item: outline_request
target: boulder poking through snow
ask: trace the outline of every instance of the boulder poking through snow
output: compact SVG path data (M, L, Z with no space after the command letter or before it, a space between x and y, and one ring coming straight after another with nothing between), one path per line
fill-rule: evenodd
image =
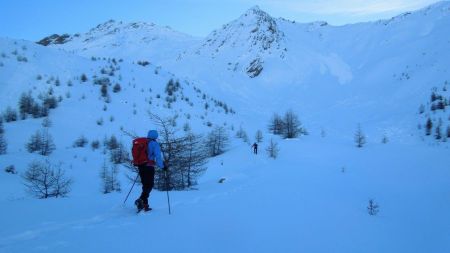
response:
M248 76L251 78L257 77L262 71L263 69L263 65L262 67L263 62L260 58L256 58L250 63L246 70Z

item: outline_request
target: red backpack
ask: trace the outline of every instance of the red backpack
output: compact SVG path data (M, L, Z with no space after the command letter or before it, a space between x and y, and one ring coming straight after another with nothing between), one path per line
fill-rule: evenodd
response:
M133 165L137 166L142 165L148 165L152 166L156 163L153 161L148 159L148 149L149 139L144 137L140 137L142 138L137 138L133 140L132 146L132 150L133 162L132 160Z

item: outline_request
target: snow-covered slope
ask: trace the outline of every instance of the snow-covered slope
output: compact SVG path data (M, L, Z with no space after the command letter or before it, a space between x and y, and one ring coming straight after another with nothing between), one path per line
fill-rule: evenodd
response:
M168 214L166 192L153 191L151 197L152 212L136 215L131 201L141 193L139 187L135 187L127 204L121 205L131 184L123 180L123 193L102 195L99 190L98 170L92 166L98 154L82 148L76 151L79 158L67 157L65 162L74 165L70 172L77 181L69 198L43 200L23 199L20 177L2 173L2 198L0 203L4 214L0 218L3 227L0 231L0 249L4 252L97 252L101 251L118 252L130 251L175 252L324 252L393 252L421 253L426 252L446 252L450 250L448 213L450 209L449 190L448 150L431 148L422 145L372 144L362 150L327 139L307 138L300 140L280 141L280 157L276 160L269 159L263 154L256 156L251 153L247 145L237 145L229 152L210 163L208 171L195 191L170 192L172 215ZM366 208L370 197L381 207L378 216L368 216ZM221 185L218 181L222 178L226 179Z
M152 62L162 62L168 59L172 59L182 52L183 49L198 41L198 39L189 35L174 31L169 27L162 27L155 24L142 22L126 23L119 21L110 20L106 22L98 25L85 33L80 33L72 35L50 36L43 39L38 43L51 47L61 48L67 51L84 56L89 57L94 56L99 57L124 58L132 60L146 60Z
M58 148L71 146L74 140L83 134L90 139L96 138L101 139L106 135L120 133L121 128L138 134L145 134L150 124L148 111L164 116L177 116L177 120L180 128L187 122L194 129L201 131L208 129L208 124L221 125L228 122L230 127L235 122L239 122L232 113L226 112L223 106L215 106L216 99L203 92L192 83L176 77L160 68L150 64L144 66L127 60L97 58L93 59L81 57L59 50L44 47L30 42L5 39L0 39L0 46L2 53L0 72L0 79L2 83L0 90L2 97L0 103L3 109L9 106L17 110L21 94L30 93L36 99L50 92L61 101L59 106L50 112L50 117L53 122L54 136ZM30 116L26 119L10 123L6 125L8 140L10 144L9 153L20 153L31 134L39 127L42 119L35 120ZM171 80L179 82L179 87L170 96L167 92L167 83ZM107 96L102 96L102 82L106 82ZM120 91L114 92L114 88L117 84L121 87ZM81 80L82 75L87 77L86 81ZM205 109L207 102L211 107Z
M284 58L285 49L284 46L284 34L279 28L276 20L256 6L249 10L236 20L223 26L222 28L214 31L207 37L206 37L201 45L190 52L185 52L176 59L182 62L181 64L185 64L183 60L185 58L196 57L214 62L224 70L239 71L243 70L249 77L253 78L258 76L262 70L264 61L274 58Z
M7 153L0 156L0 208L6 214L0 216L0 252L139 252L143 251L174 252L449 252L450 170L447 144L425 136L424 122L431 117L434 127L440 122L443 135L449 124L447 107L436 109L450 100L448 91L450 54L450 2L441 2L424 9L385 20L335 27L323 22L304 24L272 17L256 6L202 40L151 24L108 21L84 34L48 37L45 41L46 47L31 42L0 38L0 105L3 112L7 106L17 109L20 96L28 92L38 103L49 95L58 98L58 106L50 111L51 125L45 129L53 136L56 149L50 156L27 153L25 145L36 130L43 129L43 118L28 118L3 123L5 131L3 135L8 144ZM226 153L209 160L207 171L192 191L171 191L172 215L168 215L166 193L154 190L150 199L154 211L136 216L132 202L139 195L140 187L135 187L127 204L122 203L131 184L124 176L130 172L120 165L121 193L102 194L99 173L103 164L109 161L106 149L74 148L73 142L81 136L100 142L114 135L129 148L130 138L122 130L142 135L155 126L148 116L148 110L162 116L176 116L176 126L181 131L187 123L195 133L207 134L213 126L224 126L230 134L231 143ZM59 164L74 181L68 198L38 200L24 192L22 177L29 163L36 160ZM282 114L289 108L297 112L310 135L284 141L267 130L268 121L274 112ZM263 130L264 139L258 155L253 155L248 144L234 137L239 127L246 130L251 142L257 129ZM367 138L367 143L361 150L355 147L353 136L359 122ZM278 143L281 152L276 160L267 157L265 151L271 139ZM379 204L380 213L374 217L367 214L369 198ZM3 168L13 164L19 174L4 173ZM171 79L180 85L169 93L166 86Z
M202 45L185 53L168 67L178 74L204 83L210 92L221 94L232 94L225 99L241 106L255 108L248 116L254 121L263 118L269 118L271 113L280 109L293 108L298 111L307 124L316 129L324 128L339 134L351 135L357 123L365 124L372 135L381 136L383 132L405 140L411 139L411 134L418 134L416 125L424 123L418 121L417 112L419 105L427 101L432 88L436 85L440 86L450 78L447 68L449 55L448 37L450 24L450 2L441 2L424 9L398 16L388 20L335 27L322 22L300 24L282 19L274 19L256 8L251 9L241 17L208 36ZM255 66L251 63L256 63L259 75L254 77L254 72L248 72L249 66ZM253 46L253 36L265 38ZM262 41L272 41L265 51ZM214 82L215 86L207 85Z

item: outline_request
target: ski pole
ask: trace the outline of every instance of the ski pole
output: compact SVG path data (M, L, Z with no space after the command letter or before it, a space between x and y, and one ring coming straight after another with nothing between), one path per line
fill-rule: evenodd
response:
M127 200L136 182L138 178L139 174L137 174L137 175L130 190L123 203L124 205Z
M170 199L169 196L169 182L168 177L167 170L164 170L165 175L166 179L166 188L167 198L168 204L169 216L171 213Z

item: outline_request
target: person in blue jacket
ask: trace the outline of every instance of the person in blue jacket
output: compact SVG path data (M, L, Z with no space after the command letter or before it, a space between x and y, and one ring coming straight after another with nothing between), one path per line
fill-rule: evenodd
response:
M136 205L139 211L143 209L144 211L148 211L152 210L149 206L148 199L151 191L154 185L155 165L163 170L167 170L165 164L162 159L161 153L161 149L159 143L157 142L158 134L156 130L149 130L147 137L149 139L148 146L148 156L149 162L146 164L138 166L139 174L142 184L142 191L141 195L135 202Z

